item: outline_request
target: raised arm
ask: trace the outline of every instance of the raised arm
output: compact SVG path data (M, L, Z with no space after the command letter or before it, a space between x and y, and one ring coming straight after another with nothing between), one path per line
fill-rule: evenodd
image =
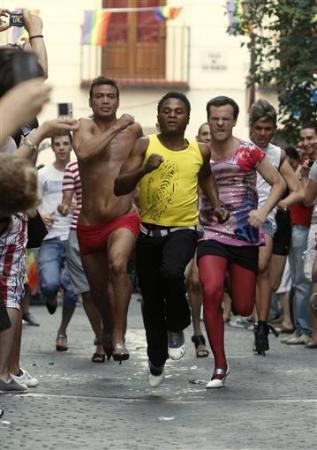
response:
M43 122L38 128L32 130L18 148L17 153L20 156L29 159L35 164L38 153L38 147L42 140L46 138L65 134L77 130L78 124L76 120L70 120L54 119Z
M141 134L141 128L135 122L133 117L127 114L123 114L108 130L98 135L94 132L95 128L93 121L86 119L81 119L79 122L79 130L74 134L73 145L74 149L79 160L83 161L87 161L101 154L109 144L117 135L120 132L129 126L134 124L140 128L140 136Z
M257 170L260 174L271 186L271 190L269 195L262 207L256 210L252 210L249 214L249 224L255 227L260 227L264 222L266 218L269 213L274 207L280 199L284 192L286 188L286 184L282 177L266 156L259 164L257 167Z
M304 190L295 173L289 163L287 159L284 150L283 153L284 159L280 167L280 173L284 179L289 190L290 194L285 198L280 201L277 206L282 209L286 209L296 203L302 202L304 197Z
M127 160L121 168L119 176L115 179L114 188L114 192L116 196L125 195L131 193L136 187L138 182L143 176L159 167L163 161L163 159L160 155L152 154L145 165L142 165L144 160L149 141L148 137L142 137L137 140Z
M41 18L37 15L33 14L27 9L22 9L24 24L25 28L28 33L29 37L29 43L31 48L38 57L38 61L42 68L46 79L48 76L48 61L46 48L43 33L43 23Z
M210 165L210 156L211 158L209 147L203 143L198 143L203 159L203 164L198 175L198 179L199 185L204 192L208 197L213 206L215 215L220 223L226 221L230 215L228 211L221 207L219 200L219 196L218 189L215 178L211 170Z
M23 82L8 91L0 100L0 146L8 136L13 136L18 129L33 119L41 110L44 104L49 101L49 98L51 90L50 86L43 83L43 78Z

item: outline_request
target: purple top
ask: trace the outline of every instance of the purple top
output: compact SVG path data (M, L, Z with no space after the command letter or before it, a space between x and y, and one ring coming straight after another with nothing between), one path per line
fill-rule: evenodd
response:
M207 196L203 193L201 198L200 207L200 222L204 229L204 233L201 240L215 240L224 244L237 246L256 245L261 245L263 241L258 229L248 224L248 216L250 211L258 208L258 196L256 186L256 168L260 162L264 159L265 154L261 149L251 142L241 140L237 150L229 158L219 161L211 161L211 167L218 185L220 204L230 212L230 217L224 224L219 224L216 217L213 214L213 208Z

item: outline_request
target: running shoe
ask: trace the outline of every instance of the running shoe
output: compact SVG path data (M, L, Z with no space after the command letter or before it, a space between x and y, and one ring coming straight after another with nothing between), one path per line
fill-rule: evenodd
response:
M21 368L20 371L21 372L20 375L17 375L11 374L11 378L20 384L24 385L31 388L37 386L39 382L37 381L39 380L34 377L32 377L28 371Z
M15 392L24 393L28 392L27 386L23 384L21 384L12 378L12 375L8 381L0 380L0 392Z
M168 331L168 351L169 357L173 360L178 360L182 358L184 356L185 352L185 343L184 332L182 331L176 332Z
M159 386L160 385L164 378L164 365L160 366L154 366L149 360L148 384L149 382L150 387L154 388Z

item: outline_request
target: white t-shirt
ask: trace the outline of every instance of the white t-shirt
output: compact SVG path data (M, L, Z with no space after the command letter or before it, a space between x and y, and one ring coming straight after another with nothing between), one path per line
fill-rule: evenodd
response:
M38 172L39 190L41 201L39 209L41 214L54 214L54 221L52 226L49 230L48 233L44 239L46 240L58 237L62 240L67 240L68 238L72 215L63 216L57 211L57 207L62 201L62 195L64 171L57 170L52 163L42 168Z

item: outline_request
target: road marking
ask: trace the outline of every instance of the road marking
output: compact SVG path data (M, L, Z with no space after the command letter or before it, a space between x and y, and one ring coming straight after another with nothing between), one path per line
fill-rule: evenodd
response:
M56 398L63 399L90 400L111 401L134 402L136 401L145 402L154 397L149 391L149 397L112 397L90 396L73 395L55 394L25 393L23 396L24 399L28 397L35 398ZM229 399L233 402L250 403L267 403L286 404L303 403L312 404L317 403L317 399L252 399L248 400L242 399ZM181 400L173 399L173 403L193 403L195 400ZM200 397L200 399L205 399L210 400L209 393L206 393L206 397ZM213 399L216 401L223 400L218 397ZM228 402L228 398L223 398L224 401ZM196 391L199 392L204 392L206 391Z

